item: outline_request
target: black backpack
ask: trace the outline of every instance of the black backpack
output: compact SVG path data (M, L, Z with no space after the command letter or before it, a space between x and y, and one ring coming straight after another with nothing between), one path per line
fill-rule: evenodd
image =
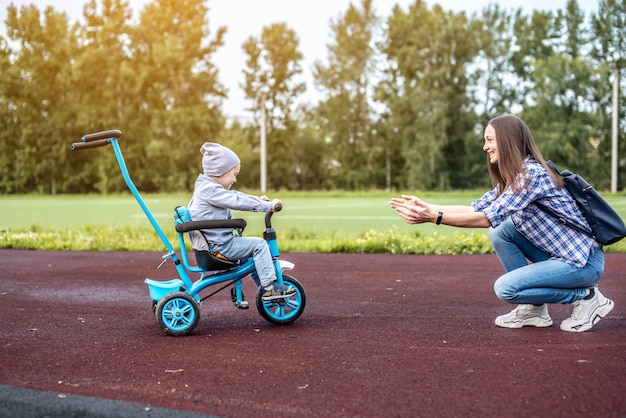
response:
M591 231L581 225L575 223L537 201L535 202L536 206L556 219L561 223L567 226L593 238L599 243L603 245L610 245L626 237L626 227L622 219L586 180L579 175L568 170L560 171L551 161L547 161L548 166L557 173L561 175L565 182L565 186L578 205L583 215L586 219L591 229Z

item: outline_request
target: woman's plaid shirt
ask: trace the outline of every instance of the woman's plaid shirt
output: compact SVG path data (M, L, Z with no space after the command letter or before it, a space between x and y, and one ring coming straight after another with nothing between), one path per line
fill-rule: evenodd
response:
M566 189L557 187L545 169L529 156L525 159L521 172L517 178L520 186L518 191L509 187L496 199L496 193L497 187L486 193L479 199L471 204L475 211L484 213L492 227L496 227L507 219L511 219L516 229L538 248L549 254L555 259L561 260L578 267L583 267L587 262L591 247L596 244L594 239L561 224L552 217L536 207L533 202L540 200L543 204L584 227L589 228L588 224L574 200Z

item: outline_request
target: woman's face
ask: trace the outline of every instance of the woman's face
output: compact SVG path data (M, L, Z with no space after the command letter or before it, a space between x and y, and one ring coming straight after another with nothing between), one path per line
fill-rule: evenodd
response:
M489 161L492 164L497 164L498 160L498 148L496 138L496 134L494 128L489 124L485 130L484 139L485 140L483 148L484 151L488 153Z

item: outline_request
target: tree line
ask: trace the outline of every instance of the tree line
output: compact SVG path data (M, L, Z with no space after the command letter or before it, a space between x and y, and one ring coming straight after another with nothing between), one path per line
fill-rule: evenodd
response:
M70 22L68 16L49 7L41 10L34 6L7 6L6 36L0 36L0 194L37 193L114 193L127 190L111 151L70 152L68 142L90 132L121 128L124 156L134 182L142 192L189 192L201 168L199 148L204 140L213 140L237 150L244 167L238 179L238 187L255 189L259 186L260 128L263 123L267 147L267 186L273 190L416 190L446 190L490 187L481 140L486 122L500 113L515 113L527 121L545 157L564 168L581 173L600 190L610 187L613 79L623 71L626 60L626 0L600 0L596 11L587 17L575 0L568 0L563 9L552 11L503 9L494 2L472 16L416 0L405 9L395 5L383 20L372 7L372 0L362 0L329 22L330 32L326 59L315 64L312 76L322 99L315 104L296 104L306 87L300 80L303 56L296 31L285 23L275 23L250 36L241 47L246 59L243 88L254 122L229 121L220 108L227 93L218 80L219 71L211 57L224 43L225 27L209 28L210 0L154 0L146 5L135 21L125 0L90 0L84 4L82 21ZM626 96L619 88L619 189L626 183L625 134Z

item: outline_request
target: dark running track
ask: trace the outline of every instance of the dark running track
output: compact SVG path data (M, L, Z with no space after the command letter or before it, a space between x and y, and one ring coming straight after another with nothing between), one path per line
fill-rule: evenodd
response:
M227 291L208 299L202 304L200 323L191 337L168 337L159 330L151 310L144 277L166 280L176 277L171 265L156 271L163 253L0 251L0 386L0 416L145 416L296 417L333 417L498 416L503 417L560 416L626 417L626 254L609 254L601 291L616 302L614 310L588 333L574 334L560 331L558 324L572 312L569 306L550 306L555 324L549 328L499 329L493 323L495 317L513 308L495 298L491 284L503 272L496 256L421 256L325 254L284 254L282 258L296 263L292 274L304 285L309 301L302 317L290 326L273 326L263 320L254 306L254 290L249 279L243 287L252 308L246 312L234 308Z

